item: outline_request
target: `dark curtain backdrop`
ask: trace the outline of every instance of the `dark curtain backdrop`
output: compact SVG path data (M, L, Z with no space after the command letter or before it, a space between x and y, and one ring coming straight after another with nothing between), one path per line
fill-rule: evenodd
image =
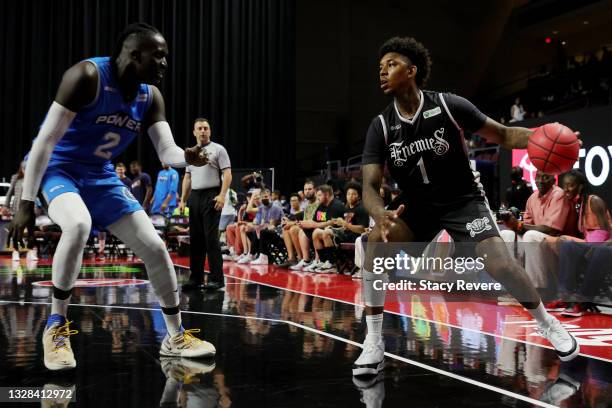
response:
M110 55L117 37L128 23L140 21L154 25L163 33L169 45L169 69L161 87L166 102L167 116L177 142L181 146L196 144L191 132L193 119L201 115L211 120L214 139L227 147L233 167L276 167L278 187L288 190L293 186L295 159L295 66L294 2L289 0L11 0L0 2L0 134L3 149L0 177L9 177L16 169L23 155L27 152L53 98L64 71L76 62L91 56ZM126 161L141 159L145 169L154 176L160 165L147 135L143 134L119 159Z

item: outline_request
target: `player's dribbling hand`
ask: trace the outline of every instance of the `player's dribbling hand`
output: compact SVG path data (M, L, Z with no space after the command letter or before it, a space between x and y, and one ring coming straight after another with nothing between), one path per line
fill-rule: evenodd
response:
M388 236L391 229L395 224L395 220L402 214L405 208L403 204L393 211L385 210L379 218L375 221L377 225L380 225L383 242L388 242Z
M9 229L9 236L13 242L13 246L16 250L20 247L25 247L23 240L24 234L24 230L27 229L27 234L29 238L33 234L35 223L34 202L26 200L22 200L18 211L8 227Z
M208 162L208 157L206 152L201 146L197 145L190 148L186 148L184 154L186 163L193 166L200 167L206 165Z

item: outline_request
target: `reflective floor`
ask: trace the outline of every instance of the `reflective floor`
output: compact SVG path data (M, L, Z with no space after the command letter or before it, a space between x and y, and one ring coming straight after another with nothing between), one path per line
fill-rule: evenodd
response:
M485 322L478 308L465 308L430 299L426 302L413 301L410 310L412 316L420 309L429 309L433 318L453 314L466 328L435 322L429 319L387 313L384 322L388 369L378 378L363 380L351 378L351 365L360 352L359 344L364 338L363 308L347 302L254 282L279 271L226 266L227 285L225 292L181 294L184 327L203 329L203 337L215 344L218 354L214 360L159 359L159 345L165 333L164 323L142 267L136 264L97 264L84 266L68 315L80 333L71 338L78 364L76 369L68 373L50 373L42 364L40 337L49 311L50 289L43 281L50 279L50 266L13 264L6 260L0 267L0 339L0 387L74 387L77 399L70 406L101 407L147 407L158 406L209 407L516 407L530 406L607 407L612 405L612 364L605 359L582 356L570 363L561 364L553 351L536 344L513 340L512 336L494 336L471 328L495 323ZM350 279L326 280L325 276L283 272L289 274L284 279L296 288L315 282L337 292L350 292L354 286ZM178 267L179 280L186 279L186 270ZM54 406L65 406L56 400Z

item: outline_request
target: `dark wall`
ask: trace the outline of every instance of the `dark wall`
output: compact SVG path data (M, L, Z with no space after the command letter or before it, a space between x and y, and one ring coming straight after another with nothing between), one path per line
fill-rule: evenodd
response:
M322 168L327 158L346 158L361 153L369 121L389 103L380 90L378 83L378 49L385 40L395 35L414 36L429 48L433 61L433 69L429 89L450 91L470 97L478 87L512 10L514 2L509 0L466 2L439 0L420 2L393 0L310 0L296 2L296 62L296 116L298 157L302 171Z
M517 126L536 127L546 123L557 122L561 123L576 131L580 131L583 144L578 163L579 169L586 173L588 179L597 185L591 184L590 188L593 193L599 195L607 202L608 206L612 206L612 106L587 109L579 111L549 116L545 118L535 119L518 123ZM503 150L503 156L500 162L500 188L503 193L509 186L509 176L511 159L509 159L510 151Z
M68 67L87 57L110 54L116 37L128 23L142 21L152 24L161 30L169 44L169 70L161 88L166 101L167 116L177 142L180 146L193 145L192 120L201 115L212 121L213 139L226 146L234 167L277 167L277 186L288 189L293 181L295 142L295 69L294 2L283 0L62 0L55 1L41 0L19 1L0 1L0 136L2 140L3 159L0 165L0 177L10 177L31 145L32 140L54 96L62 74ZM126 152L122 160L140 159L148 172L155 173L160 165L147 136L143 135Z

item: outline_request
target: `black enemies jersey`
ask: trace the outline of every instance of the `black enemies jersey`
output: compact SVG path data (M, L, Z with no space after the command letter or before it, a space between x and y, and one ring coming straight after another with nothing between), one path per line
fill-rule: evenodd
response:
M427 91L420 91L420 105L412 119L407 119L401 116L394 101L377 117L373 119L368 130L363 155L363 164L386 164L391 175L410 202L425 205L449 205L485 195L478 181L478 173L473 172L468 157L463 131L478 131L484 124L487 118L475 106L465 99L452 94Z

